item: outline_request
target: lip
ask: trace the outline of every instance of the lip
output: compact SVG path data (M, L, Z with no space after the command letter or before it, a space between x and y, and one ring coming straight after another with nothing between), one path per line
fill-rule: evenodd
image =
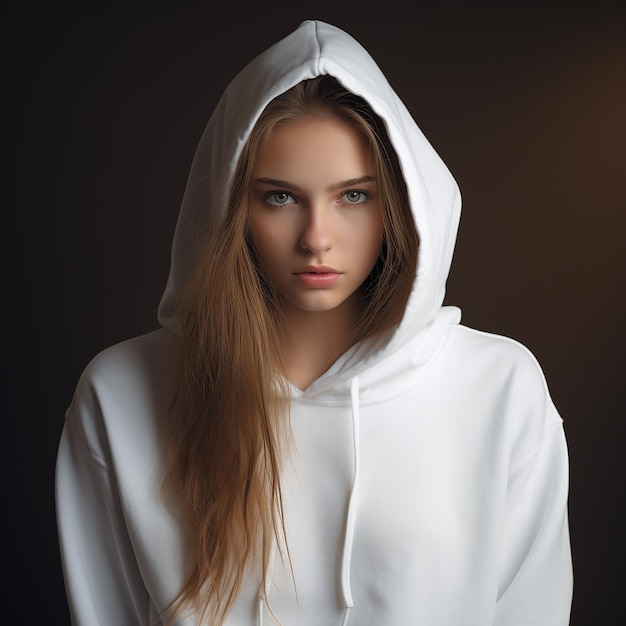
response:
M310 287L327 287L332 285L340 279L342 273L331 267L327 266L317 266L309 265L294 273L294 276L303 284Z

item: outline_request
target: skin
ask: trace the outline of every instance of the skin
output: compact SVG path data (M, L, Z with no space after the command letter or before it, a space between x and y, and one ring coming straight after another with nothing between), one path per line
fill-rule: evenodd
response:
M263 271L279 292L286 322L284 374L294 384L303 390L328 368L354 341L353 331L359 311L358 292L375 265L381 247L383 228L375 163L365 138L342 120L305 117L275 128L259 160L254 178L254 197L249 214L250 233Z

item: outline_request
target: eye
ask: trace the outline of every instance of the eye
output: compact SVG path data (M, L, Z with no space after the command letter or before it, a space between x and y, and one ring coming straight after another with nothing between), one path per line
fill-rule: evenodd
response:
M362 204L366 202L370 199L370 194L364 191L356 190L348 190L341 195L347 203L352 204Z
M292 195L286 192L282 191L278 191L269 193L265 196L265 200L270 204L277 206L282 206L291 204L295 202L295 200Z

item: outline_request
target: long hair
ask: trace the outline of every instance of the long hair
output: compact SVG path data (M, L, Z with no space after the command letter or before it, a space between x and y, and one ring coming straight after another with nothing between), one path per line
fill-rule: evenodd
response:
M329 75L300 83L269 103L256 123L239 158L224 220L207 239L192 276L186 285L176 313L181 325L181 365L176 398L169 417L169 465L164 487L178 500L190 529L190 559L188 577L170 607L175 615L188 607L218 626L222 624L237 598L246 574L255 571L261 586L267 582L271 548L277 544L281 555L288 558L284 525L281 489L281 471L290 442L289 403L280 368L281 316L279 297L260 270L248 231L248 212L258 158L273 129L306 115L343 120L365 137L375 158L383 218L383 242L376 266L361 289L362 304L357 326L357 340L387 330L401 319L415 276L418 239L409 206L405 184L383 123L364 100L348 91Z

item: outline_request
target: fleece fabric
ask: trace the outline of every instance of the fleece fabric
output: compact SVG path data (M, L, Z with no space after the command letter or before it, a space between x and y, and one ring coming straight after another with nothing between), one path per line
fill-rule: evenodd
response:
M73 623L80 626L157 625L166 622L157 616L183 586L188 558L185 523L162 497L165 419L173 398L177 348L176 301L195 261L197 233L213 228L224 216L234 169L250 130L269 101L302 80L328 73L368 102L383 121L400 162L420 240L417 275L402 321L385 335L356 344L304 391L292 386L291 416L294 444L283 478L286 527L292 566L275 556L268 586L262 589L259 573L252 568L226 624L236 626L279 622L285 626L567 626L573 586L567 517L568 457L562 422L550 398L543 374L533 355L518 342L461 326L459 308L442 306L459 221L461 201L457 184L369 54L347 33L321 21L307 21L244 68L229 85L213 113L195 154L174 238L170 276L158 311L162 329L111 347L94 358L81 377L67 415L57 459L57 515L65 581ZM198 617L189 613L176 621L179 626L199 625Z

